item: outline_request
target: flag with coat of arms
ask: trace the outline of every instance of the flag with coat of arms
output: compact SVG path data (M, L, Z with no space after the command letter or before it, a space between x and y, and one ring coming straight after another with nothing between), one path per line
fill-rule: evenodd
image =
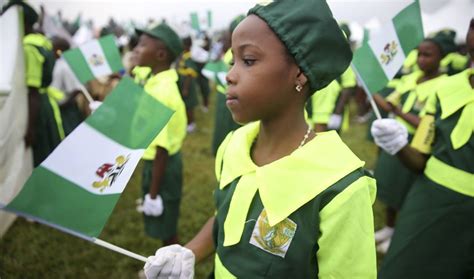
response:
M406 57L424 38L422 21L419 0L414 0L403 9L389 22L382 26L378 33L363 42L361 47L355 51L353 61L353 66L369 92L366 93L374 93L385 87L388 82L394 77L401 67Z
M80 82L84 84L96 78L109 75L118 72L124 68L120 54L113 35L108 35L99 39L90 41L76 48L67 51L62 54L64 58Z
M0 199L0 208L25 216L70 233L86 238L98 237L145 150L169 120L173 112L150 95L128 77L124 77L99 108L73 131L33 172L23 187L7 201Z

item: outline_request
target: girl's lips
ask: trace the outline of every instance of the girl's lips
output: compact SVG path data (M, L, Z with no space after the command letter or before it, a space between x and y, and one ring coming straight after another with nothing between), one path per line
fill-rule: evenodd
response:
M227 94L226 101L226 105L229 106L233 106L237 104L238 102L238 98L236 96L229 94Z

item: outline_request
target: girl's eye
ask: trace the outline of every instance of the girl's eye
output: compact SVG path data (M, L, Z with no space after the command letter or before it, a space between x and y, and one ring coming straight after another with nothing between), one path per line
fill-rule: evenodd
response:
M243 63L247 66L251 66L255 63L256 59L244 59L246 58L242 59Z
M229 63L230 66L234 66L235 63L233 58Z

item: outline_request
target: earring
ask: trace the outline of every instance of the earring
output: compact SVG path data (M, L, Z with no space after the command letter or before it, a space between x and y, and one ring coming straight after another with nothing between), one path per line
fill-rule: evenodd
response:
M295 86L296 91L301 92L301 91L303 87L299 84L297 86L296 84L296 88Z

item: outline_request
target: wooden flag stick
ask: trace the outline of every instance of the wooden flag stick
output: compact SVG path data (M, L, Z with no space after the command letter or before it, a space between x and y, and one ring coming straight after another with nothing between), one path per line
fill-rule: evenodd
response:
M85 87L85 86L80 83L79 83L81 88L80 88L82 92L86 98L89 103L92 103L94 101L91 95Z
M364 90L366 94L370 104L377 118L378 119L382 119L380 112L377 105L376 104L371 93L368 89L364 81L359 74L355 65L351 63L352 68L353 70L356 74L358 81L360 81Z
M101 246L108 249L135 259L145 262L147 261L147 258L143 256L137 254L112 244L96 238L95 239L94 237L92 242L97 245Z

